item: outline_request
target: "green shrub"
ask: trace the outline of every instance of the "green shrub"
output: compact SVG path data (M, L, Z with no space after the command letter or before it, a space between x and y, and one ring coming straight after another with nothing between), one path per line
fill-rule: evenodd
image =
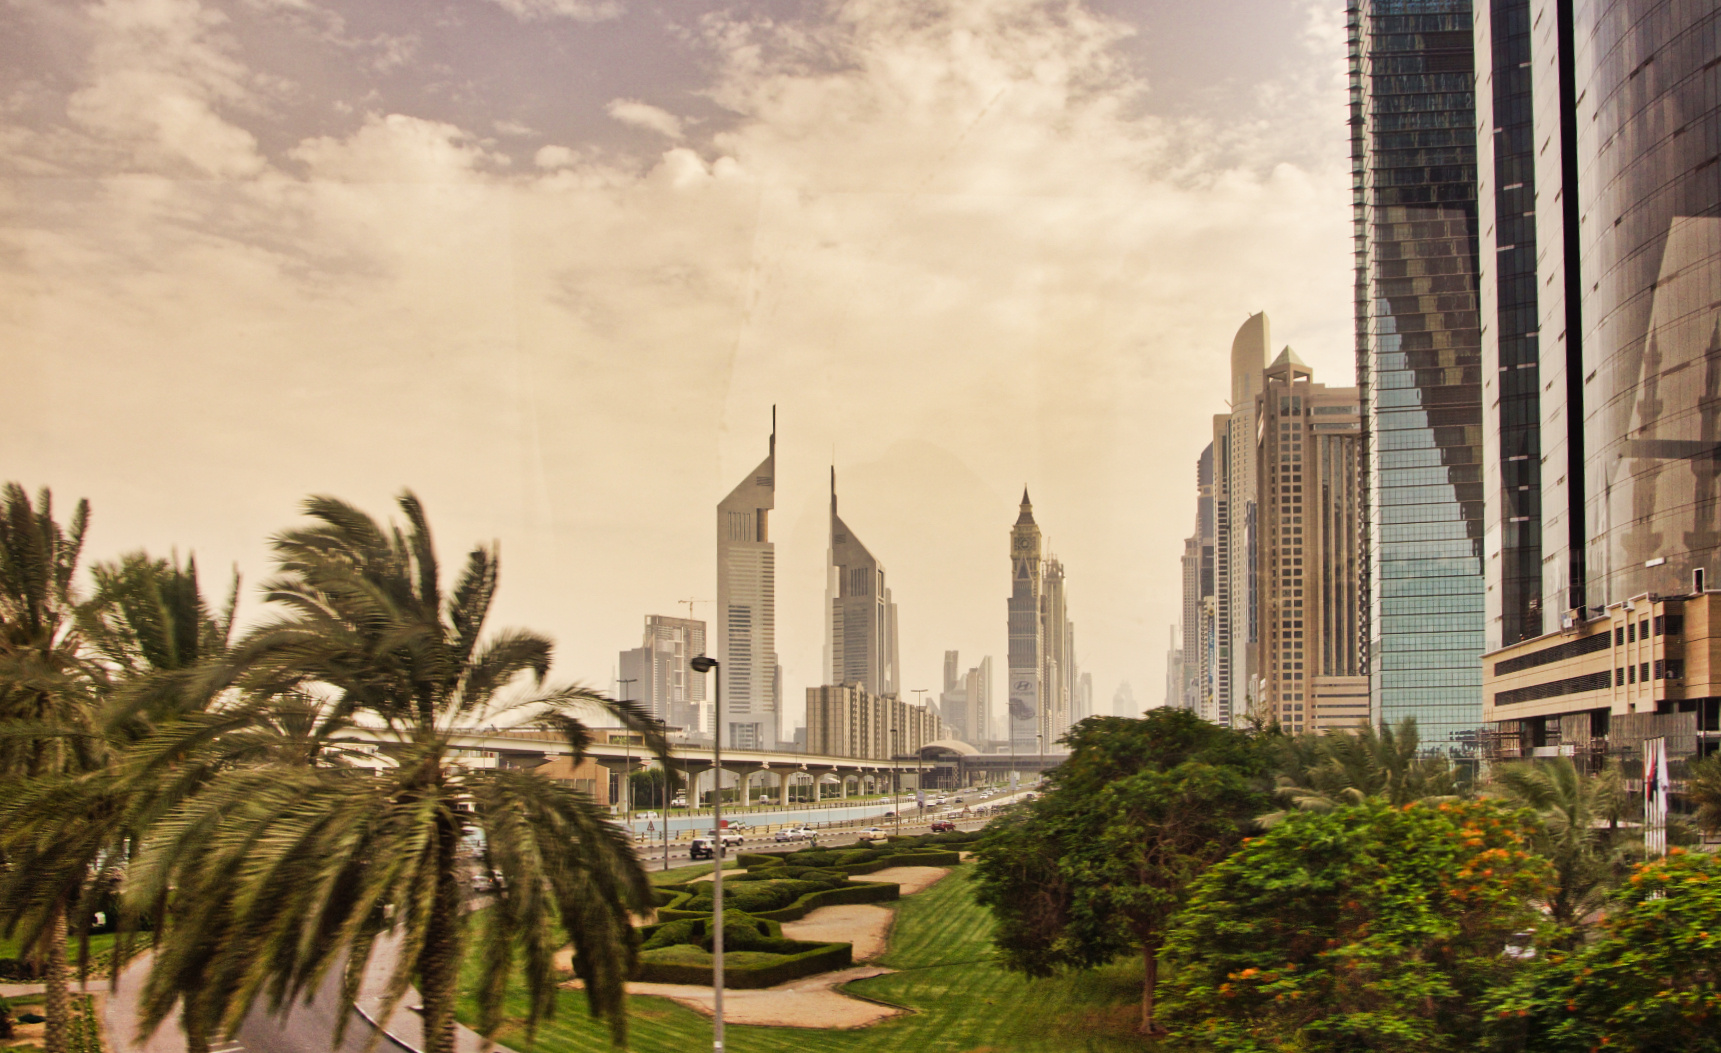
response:
M773 910L757 912L755 916L777 922L797 920L816 909L827 906L894 901L900 897L900 888L896 883L845 882L838 886L808 893L787 906Z
M852 949L848 943L822 944L780 941L795 948L790 954L749 950L733 951L728 949L728 927L726 919L725 987L736 989L755 989L769 987L819 973L846 968L852 963ZM645 982L709 985L713 982L712 957L708 950L695 946L683 944L642 952L633 979Z

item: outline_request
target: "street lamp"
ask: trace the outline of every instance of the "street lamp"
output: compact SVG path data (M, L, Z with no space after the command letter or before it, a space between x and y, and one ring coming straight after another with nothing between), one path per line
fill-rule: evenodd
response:
M722 685L720 663L715 659L703 655L690 659L689 665L702 674L716 669L715 685L713 758L714 762L713 822L714 830L713 917L713 957L714 1013L713 1052L722 1053L724 1045L723 989L724 983L723 877L724 847L721 814L721 789Z
M623 782L623 806L625 819L631 836L635 833L632 824L632 800L631 777L633 773L631 754L631 745L632 729L624 727L625 764ZM631 684L638 682L636 678L618 678L618 684L626 685L621 693L631 697ZM632 702L630 697L622 700Z

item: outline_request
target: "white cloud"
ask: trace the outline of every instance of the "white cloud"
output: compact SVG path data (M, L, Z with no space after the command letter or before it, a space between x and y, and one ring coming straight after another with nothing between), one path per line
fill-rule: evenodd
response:
M345 182L416 183L461 182L475 174L484 162L497 163L503 160L487 154L460 129L452 125L398 114L371 115L357 132L343 139L324 137L306 140L289 151L289 156L307 166L313 179L331 179Z
M66 111L80 131L123 155L125 167L168 173L241 178L260 173L265 167L255 136L222 111L242 112L255 107L244 66L234 57L234 45L224 34L225 17L194 0L105 0L87 9L96 40L88 62L94 78L69 98Z
M616 99L607 104L606 111L611 117L623 123L657 132L675 140L681 139L683 134L680 119L665 110L637 100Z
M620 0L489 0L522 20L565 18L580 22L599 22L617 19L625 13L626 7Z

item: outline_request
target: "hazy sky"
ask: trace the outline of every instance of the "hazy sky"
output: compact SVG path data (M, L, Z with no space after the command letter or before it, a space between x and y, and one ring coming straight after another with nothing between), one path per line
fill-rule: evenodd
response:
M1078 655L1104 712L1122 679L1143 704L1161 700L1167 628L1178 617L1180 548L1194 515L1193 462L1226 395L1230 335L1255 310L1330 383L1351 383L1349 235L1342 16L1338 0L862 0L723 4L702 0L0 0L0 477L94 502L90 553L194 551L206 570L238 564L253 587L267 573L266 538L294 522L303 495L331 492L383 514L403 485L425 498L447 562L476 539L501 541L499 619L554 635L560 676L608 686L619 648L637 646L642 616L715 597L715 504L765 453L773 403L779 409L777 625L790 725L820 674L828 467L835 460L844 519L886 565L900 610L906 685L937 690L945 648L1005 663L1008 531L1025 484L1052 549L1067 565Z

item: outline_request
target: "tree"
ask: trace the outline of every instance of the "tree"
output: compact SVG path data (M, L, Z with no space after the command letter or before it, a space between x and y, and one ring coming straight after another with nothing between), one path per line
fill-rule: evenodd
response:
M1711 754L1707 757L1686 761L1686 792L1688 799L1694 806L1693 822L1705 833L1711 835L1721 834L1721 754Z
M282 534L273 543L280 574L265 586L267 599L286 613L250 632L204 674L204 684L249 699L314 698L322 725L358 720L387 730L394 765L365 774L333 764L267 759L218 771L199 791L155 825L128 879L127 897L136 906L172 901L143 998L142 1026L154 1028L192 985L231 1033L263 993L273 1011L314 989L330 968L342 968L341 1019L355 997L365 964L381 942L395 953L382 1011L390 1013L415 980L422 996L426 1053L453 1053L455 983L466 944L465 855L476 842L478 868L498 878L499 895L479 929L481 1030L491 1034L500 1023L502 993L518 956L530 990L529 1025L552 1010L556 983L552 957L567 935L594 1014L608 1019L616 1042L625 1039L624 986L634 950L629 914L650 909L650 886L625 836L588 797L529 770L463 768L451 740L459 725L506 715L561 731L575 755L586 751L592 734L568 709L575 702L600 704L641 734L661 759L668 751L662 734L639 708L578 687L543 690L553 648L542 636L522 631L484 632L499 573L495 549L475 547L451 591L444 593L428 521L410 492L398 499L408 525L386 529L351 505L321 496L306 502L314 525ZM522 677L543 692L513 704L500 699Z
M1576 939L1575 928L1600 905L1610 887L1625 875L1627 845L1619 826L1626 806L1626 796L1616 769L1593 776L1584 776L1568 758L1556 758L1541 762L1523 762L1505 765L1496 773L1493 790L1511 801L1534 810L1542 822L1532 838L1533 849L1553 865L1545 903L1552 921L1568 931L1567 939Z
M1393 806L1376 798L1355 806L1293 814L1212 868L1195 883L1166 943L1175 968L1165 1003L1175 1037L1190 1046L1244 1050L1468 1050L1481 1035L1483 999L1521 964L1507 949L1537 927L1537 913L1524 902L1541 892L1545 864L1527 851L1527 817L1489 801Z
M1151 710L1144 719L1096 718L1083 722L1068 736L1072 756L1049 776L1049 790L1019 815L994 825L980 844L978 897L999 919L995 939L1006 967L1040 977L1064 968L1091 968L1128 953L1140 954L1145 966L1140 1030L1156 1032L1155 1002L1162 937L1194 877L1232 851L1267 801L1263 782L1268 760L1257 740L1201 721L1185 711Z
M8 483L0 494L0 798L11 800L41 780L60 780L102 765L102 740L96 732L97 695L92 670L81 651L74 584L88 520L88 503L81 500L64 528L54 518L50 492L42 490L34 503L18 483ZM63 1053L68 1047L71 1010L67 948L68 917L84 885L37 878L28 868L31 857L24 845L25 834L13 824L0 825L6 867L0 882L0 932L18 936L41 960L46 986L44 1044L48 1053Z
M116 914L118 884L132 850L151 821L178 797L173 787L188 783L191 770L177 771L168 779L140 780L128 769L128 751L151 734L156 720L181 715L180 708L197 705L176 688L191 670L225 650L233 600L222 618L211 615L198 588L195 565L152 559L140 553L91 568L96 592L76 610L80 635L97 704L88 719L87 762L78 770L45 773L8 787L0 797L0 839L13 866L0 873L0 903L15 908L34 903L66 903L70 934L78 940L80 972L88 972L90 924L97 910ZM187 1026L192 1053L208 1048L203 1033ZM129 945L124 932L111 967L116 971Z
M1383 724L1378 730L1372 726L1279 739L1278 797L1293 811L1327 810L1378 797L1393 805L1454 799L1462 788L1448 758L1423 754L1414 717L1406 717L1395 729ZM1278 822L1287 812L1278 812L1263 818L1268 825Z
M1721 859L1673 847L1665 858L1641 864L1611 897L1605 917L1582 949L1555 949L1495 1001L1491 1015L1491 1048L1536 1053L1583 1053L1600 1048L1647 1053L1721 1050L1717 1019L1721 1014Z

